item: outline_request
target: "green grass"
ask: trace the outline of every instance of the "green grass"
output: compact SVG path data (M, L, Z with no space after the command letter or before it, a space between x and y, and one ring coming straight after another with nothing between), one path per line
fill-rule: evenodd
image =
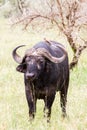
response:
M72 71L71 72L69 89L68 96L67 111L69 118L64 120L61 117L61 109L59 103L59 94L58 92L52 108L51 123L49 124L48 125L43 117L43 110L44 104L42 100L38 100L37 105L37 111L36 116L34 122L30 123L29 121L28 114L28 109L27 102L25 96L25 92L23 78L23 74L18 73L15 69L17 65L14 61L12 57L12 50L18 45L24 44L28 45L21 51L21 48L18 52L23 54L26 48L30 47L37 42L42 40L45 38L58 41L64 44L65 44L66 48L69 53L70 58L70 60L72 55L68 44L66 40L61 35L58 37L59 34L56 29L51 29L48 31L44 31L38 32L34 30L30 29L29 31L24 31L20 29L23 27L16 26L18 27L13 27L11 28L8 21L2 18L0 20L0 130L87 130L87 49L84 51L79 61L78 67L77 67Z

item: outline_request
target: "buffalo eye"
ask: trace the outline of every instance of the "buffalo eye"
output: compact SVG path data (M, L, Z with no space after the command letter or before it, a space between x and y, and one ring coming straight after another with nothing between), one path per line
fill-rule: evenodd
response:
M38 57L37 62L40 63L44 63L44 59L42 57Z
M44 60L40 60L37 62L39 65L43 65L44 64Z
M37 64L38 69L40 70L42 65L44 64L44 60L42 59L38 59Z

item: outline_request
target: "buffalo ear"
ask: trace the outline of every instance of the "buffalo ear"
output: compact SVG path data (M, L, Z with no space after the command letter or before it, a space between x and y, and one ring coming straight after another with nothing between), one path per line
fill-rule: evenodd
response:
M17 66L16 70L22 73L25 73L26 71L26 65L25 64L21 64Z

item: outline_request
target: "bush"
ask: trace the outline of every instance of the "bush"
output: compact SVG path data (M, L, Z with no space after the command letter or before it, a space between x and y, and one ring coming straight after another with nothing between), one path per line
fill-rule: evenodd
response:
M5 16L3 17L7 17L6 18L11 16L13 11L15 8L14 6L13 8L13 6L9 1L7 2L3 5L1 5L0 10L0 15Z

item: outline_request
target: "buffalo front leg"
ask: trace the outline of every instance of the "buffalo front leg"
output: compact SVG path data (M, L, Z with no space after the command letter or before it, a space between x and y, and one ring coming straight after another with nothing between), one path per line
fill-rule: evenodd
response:
M36 103L37 99L35 97L35 92L32 88L32 84L27 80L25 78L25 89L26 97L29 109L29 116L30 120L34 119L36 110Z
M45 102L44 113L44 117L48 118L47 119L47 123L48 122L50 121L51 113L51 109L53 102L55 98L55 93L54 95L46 96L44 102Z

